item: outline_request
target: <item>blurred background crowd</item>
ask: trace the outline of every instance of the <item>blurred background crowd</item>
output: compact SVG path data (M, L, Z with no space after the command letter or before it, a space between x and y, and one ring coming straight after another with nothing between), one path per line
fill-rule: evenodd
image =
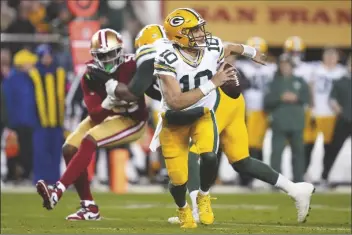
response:
M313 2L290 1L292 6L288 6L284 1L278 2L262 1L257 4L253 2L191 1L166 1L96 0L92 1L36 0L3 0L1 4L1 173L2 186L32 185L34 176L55 181L65 167L61 155L61 147L65 138L87 114L83 103L79 80L84 68L84 62L90 59L89 50L89 39L97 29L108 27L120 32L124 40L125 53L134 53L134 38L145 25L153 23L163 24L162 17L176 7L193 7L207 19L207 30L226 41L249 44L268 55L268 66L261 66L242 57L231 57L227 60L236 66L240 73L247 106L247 121L251 155L270 164L277 170L299 181L303 179L320 183L324 187L331 187L329 183L342 184L351 184L351 150L350 146L351 124L351 61L350 56L351 4L347 2ZM165 171L159 155L151 153L148 147L155 125L152 115L145 137L135 143L115 149L99 149L90 167L90 177L94 186L108 188L111 183L111 172L115 170L115 164L111 163L111 151L127 150L128 160L118 160L118 164L124 165L127 184L165 184ZM253 188L254 183L246 176L238 176L222 157L217 184L240 185ZM282 100L278 94L285 93L284 86L306 86L306 91L297 96L289 92ZM274 102L290 103L298 100L302 101L299 109L278 110ZM157 112L158 102L148 100L151 112ZM42 83L43 78L51 82ZM51 105L45 106L44 99Z

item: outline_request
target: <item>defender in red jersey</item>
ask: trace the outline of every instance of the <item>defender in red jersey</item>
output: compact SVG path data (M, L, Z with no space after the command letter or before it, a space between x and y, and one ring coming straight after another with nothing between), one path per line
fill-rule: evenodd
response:
M60 199L67 188L72 184L74 184L81 200L81 207L77 212L70 215L65 219L69 220L100 220L100 215L99 210L93 199L90 189L88 178L87 168L97 147L107 147L125 144L140 138L144 131L148 115L144 97L139 98L136 102L129 102L106 95L105 81L95 75L92 70L96 69L101 70L120 83L128 84L132 78L136 70L136 64L133 55L123 55L123 46L121 37L116 31L109 29L102 29L94 34L91 41L91 53L94 59L87 63L87 71L81 79L81 86L84 95L84 99L89 115L67 139L63 147L63 154L67 167L66 171L58 182L54 185L48 185L42 180L38 181L36 186L39 194L43 200L43 206L49 210L53 209Z

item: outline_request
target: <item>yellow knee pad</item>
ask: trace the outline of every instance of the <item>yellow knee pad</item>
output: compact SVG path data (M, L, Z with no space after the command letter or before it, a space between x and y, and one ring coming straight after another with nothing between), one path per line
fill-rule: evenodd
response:
M180 170L169 170L168 173L171 183L176 186L185 184L187 182L188 178L188 173Z

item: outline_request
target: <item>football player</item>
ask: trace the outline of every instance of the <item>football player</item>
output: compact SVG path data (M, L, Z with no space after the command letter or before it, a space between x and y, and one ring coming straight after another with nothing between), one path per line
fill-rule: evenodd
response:
M116 85L114 80L108 81L107 86L115 87L114 95L117 97L124 97L125 100L132 101L137 99L145 93L152 98L155 104L160 104L161 96L159 87L156 82L156 78L153 74L154 66L154 59L156 56L156 51L158 46L167 40L162 26L153 24L144 27L137 36L135 40L137 68L138 67L136 74L129 85L121 84ZM196 222L199 222L198 209L196 199L199 187L199 172L198 155L192 154L188 160L188 178L187 187L191 198L193 210L193 215ZM227 43L224 49L224 55L237 54L244 54L243 45L239 44ZM257 56L247 55L255 61L262 64L264 63L262 56L258 52ZM174 221L179 222L178 217L173 217L168 220L173 223ZM153 118L157 120L159 118L155 117ZM106 76L103 73L102 76Z
M110 147L125 144L138 139L143 133L148 114L145 103L144 96L132 103L127 102L122 99L118 100L107 95L105 84L106 80L102 80L100 76L96 76L97 71L102 71L118 82L128 84L136 70L136 63L131 55L123 55L123 43L120 34L111 29L101 29L94 34L91 40L91 54L94 59L87 64L88 70L81 79L81 86L84 95L84 99L89 115L84 119L73 133L69 135L63 147L63 155L67 166L66 170L58 182L54 185L47 185L43 180L39 180L36 185L37 190L43 201L43 205L46 209L50 210L54 208L63 195L65 191L70 185L74 184L81 200L81 207L77 212L70 215L65 219L69 220L100 220L100 215L98 207L94 201L91 193L88 179L87 168L93 155L98 147Z
M324 137L324 151L329 153L330 143L331 143L335 126L336 116L329 103L329 98L333 85L334 81L338 80L348 73L345 67L338 63L339 59L339 54L336 48L325 48L323 52L322 60L315 68L312 76L313 92L314 104L312 112L316 119L316 123L317 131L322 133ZM321 183L322 188L326 188L327 184L327 175L324 173L322 177L324 179ZM318 136L314 135L314 140ZM325 158L324 163L325 165L326 160Z
M303 61L305 52L305 45L301 37L295 36L290 36L284 43L284 53L289 55L294 63L294 68L293 73L295 76L303 78L309 86L310 90L310 104L306 107L305 116L304 140L305 146L305 155L306 159L305 166L305 173L307 171L309 166L311 157L311 153L313 149L316 137L316 122L315 118L312 114L313 104L314 104L313 95L312 76L314 67L314 63L310 62L310 63ZM307 173L305 178L308 178Z
M194 102L193 98L203 100L201 95L215 88L214 84L210 85L213 78L213 73L210 69L220 61L216 60L206 60L207 57L200 57L203 55L210 54L214 51L221 51L221 39L212 36L204 29L205 21L198 13L193 10L186 8L174 10L165 20L164 27L169 40L173 42L172 46L168 45L166 49L159 56L161 63L155 63L156 74L169 74L168 80L176 82L172 76L184 75L180 81L184 83L182 87L185 90L191 89L200 96L195 95L187 99L188 102ZM233 168L240 173L247 174L254 178L259 179L277 187L288 193L295 201L298 213L298 222L304 222L309 212L309 208L311 196L314 191L314 185L307 183L294 183L275 171L264 163L253 158L249 157L247 131L244 118L245 114L245 103L242 94L236 100L228 96L218 88L216 100L212 109L215 110L218 130L220 134L220 142L223 150ZM197 47L192 49L198 49L197 57L192 59L185 51L196 42ZM256 50L251 47L243 46L244 53L253 58L256 54ZM179 213L179 218L181 226L191 222L190 215L185 216ZM203 211L199 202L203 195L199 194L197 198L200 219L201 223ZM194 143L190 150L190 157L199 153L199 150ZM190 80L191 74L195 74L196 81L198 79L197 72L207 76L200 77L198 82ZM178 99L179 94L175 96L178 108L184 103ZM210 70L211 73L201 71L203 63L207 63L205 70ZM164 138L162 131L160 138L162 143ZM161 76L162 84L167 78ZM162 56L171 56L166 59L162 60ZM173 151L181 151L175 147ZM152 142L151 149L155 148ZM175 134L180 134L177 129ZM201 65L194 68L198 63ZM171 61L176 65L171 65ZM210 206L210 201L206 203ZM201 84L207 84L205 87ZM164 153L165 149L161 149ZM160 67L160 73L158 71Z
M249 61L244 61L236 65L243 71L244 75L249 82L249 87L243 93L245 99L247 120L248 140L249 150L251 156L262 161L263 159L263 153L262 151L264 138L268 125L267 116L263 109L263 102L265 90L268 84L273 78L277 67L275 63L266 64L266 66L261 66L260 64ZM262 54L267 54L268 46L265 40L259 37L252 37L248 39L246 44L255 48ZM246 176L241 174L241 178L244 184L250 184L250 179Z

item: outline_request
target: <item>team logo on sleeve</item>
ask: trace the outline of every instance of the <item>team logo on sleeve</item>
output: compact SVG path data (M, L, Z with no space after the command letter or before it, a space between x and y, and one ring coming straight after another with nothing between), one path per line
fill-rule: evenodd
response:
M170 25L174 26L175 27L182 25L185 21L186 20L182 17L180 16L176 16L170 19Z

